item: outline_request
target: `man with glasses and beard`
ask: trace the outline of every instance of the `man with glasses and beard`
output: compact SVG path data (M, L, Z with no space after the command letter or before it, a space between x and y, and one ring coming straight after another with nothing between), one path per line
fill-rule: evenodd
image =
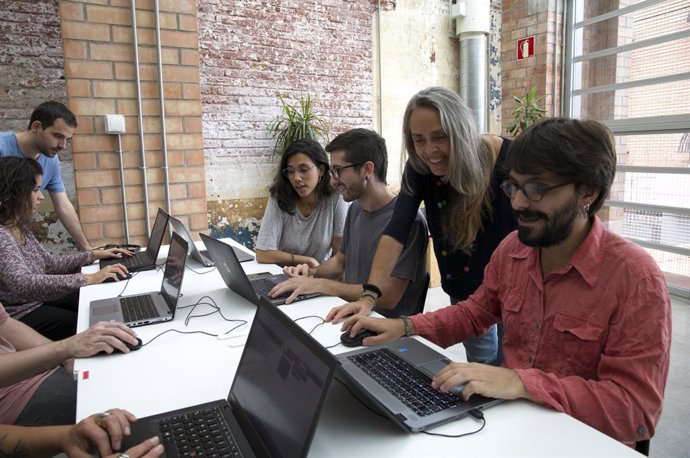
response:
M342 196L344 201L350 203L345 223L342 242L337 253L315 269L306 264L285 267L284 272L291 278L275 286L270 293L273 297L291 292L285 303L290 304L298 295L319 292L352 301L363 296L363 285L367 281L378 242L395 208L396 196L389 188L386 181L387 167L387 151L385 140L373 130L358 128L349 130L336 136L325 148L330 155L331 165L329 172L331 184ZM418 210L408 241L391 274L381 285L382 294L375 310L384 316L393 317L417 312L422 298L426 296L427 282L426 256L428 243L428 227L422 214Z
M504 358L501 368L480 364L451 363L435 375L431 386L444 392L463 383L462 396L466 399L475 394L504 399L526 399L566 413L612 437L644 452L660 418L668 370L671 335L670 301L663 276L653 259L640 247L608 230L596 215L609 192L615 173L616 159L613 135L602 123L553 117L534 125L515 139L509 150L506 164L509 174L500 187L510 198L519 229L507 236L495 252L486 269L483 285L466 300L432 313L397 319L379 319L356 315L342 325L354 335L364 327L378 334L362 341L367 346L417 333L444 348L482 333L494 323L505 323Z

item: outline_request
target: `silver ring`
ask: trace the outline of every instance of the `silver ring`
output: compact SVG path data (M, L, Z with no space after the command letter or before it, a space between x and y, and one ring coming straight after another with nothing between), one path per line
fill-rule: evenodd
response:
M97 415L95 422L98 427L102 427L101 423L104 418L110 415L110 412L106 412L99 413L98 416Z
M124 453L120 453L118 456L118 458L130 458L129 455L128 455Z

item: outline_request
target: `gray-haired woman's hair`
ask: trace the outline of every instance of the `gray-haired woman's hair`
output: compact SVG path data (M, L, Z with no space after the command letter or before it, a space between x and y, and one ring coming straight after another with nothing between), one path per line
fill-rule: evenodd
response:
M403 117L403 144L410 163L414 170L422 174L431 174L430 170L424 161L416 153L411 133L410 116L415 109L426 107L438 111L443 131L448 137L450 145L447 174L440 178L457 191L458 198L451 202L443 220L444 230L447 240L458 248L466 251L482 227L481 218L491 212L490 199L490 183L494 160L490 146L481 137L477 130L471 111L460 96L451 90L440 87L430 87L418 92L409 101ZM403 179L402 191L410 194L409 184Z

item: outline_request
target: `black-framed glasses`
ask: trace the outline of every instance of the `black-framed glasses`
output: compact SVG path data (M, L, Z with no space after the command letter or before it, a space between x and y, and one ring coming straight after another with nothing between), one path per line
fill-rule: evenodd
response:
M354 167L360 166L364 163L356 163L351 165L343 166L332 166L330 170L329 169L329 174L335 179L339 179L343 170Z
M315 165L301 165L296 169L290 168L286 168L282 169L282 173L286 178L291 178L298 174L302 177L305 177L309 173L312 168L318 167Z
M526 198L531 201L536 202L541 201L546 193L558 188L573 183L569 181L552 186L545 187L533 182L528 182L521 186L508 178L501 183L500 187L507 196L512 199L516 195L517 191L522 191Z

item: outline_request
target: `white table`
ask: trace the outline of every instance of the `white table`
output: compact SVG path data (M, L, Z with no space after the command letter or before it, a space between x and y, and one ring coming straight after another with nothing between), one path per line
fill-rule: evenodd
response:
M569 416L526 401L505 402L485 411L486 427L478 434L456 439L430 436L422 433L408 434L387 419L378 416L363 406L338 382L333 381L309 454L318 457L353 455L361 457L378 456L565 456L640 457L635 451ZM114 407L124 408L141 417L227 397L242 350L243 337L222 340L201 334L179 334L170 332L161 336L136 352L76 360L75 368L78 379L77 419ZM185 327L185 319L191 309L183 307L196 303L204 294L212 297L227 319L247 320L246 324L230 334L247 335L256 307L228 289L216 270L201 276L187 268L175 319L171 322L134 328L144 343L169 328L187 331L200 330L215 334L225 333L236 324L224 321L218 314L191 319ZM117 295L123 288L124 282L83 287L81 291L78 330L88 328L88 308L91 300ZM309 315L324 317L332 307L344 303L340 298L319 297L280 308L293 319ZM160 289L163 271L146 271L138 274L129 282L125 295ZM458 434L476 430L481 424L469 417L434 429L433 433ZM312 335L326 347L339 342L340 326L325 324L317 328ZM279 272L280 268L251 261L242 264L248 274L265 271ZM301 327L309 331L320 322L317 318L298 320ZM189 259L187 265L199 273L210 270ZM195 311L199 314L212 311L211 307L199 306ZM341 346L331 349L334 353L349 350ZM162 248L160 262L168 251Z

